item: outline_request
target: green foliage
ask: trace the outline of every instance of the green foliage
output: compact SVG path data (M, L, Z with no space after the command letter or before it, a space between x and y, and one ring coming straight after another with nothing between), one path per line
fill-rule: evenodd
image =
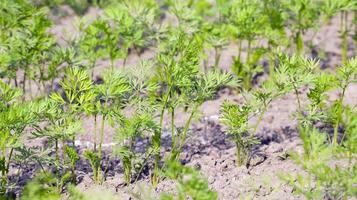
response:
M294 187L296 193L304 195L308 199L321 199L325 197L335 199L347 199L356 195L356 191L353 185L356 183L356 163L350 159L354 156L347 148L342 146L337 148L333 147L330 143L326 143L327 138L326 135L311 127L302 127L299 129L300 137L303 142L303 146L304 150L302 154L296 153L292 153L293 160L302 167L307 174L288 175L284 174L280 177ZM347 139L350 143L352 138Z
M9 82L13 81L16 86L20 86L20 81L17 76L18 72L22 74L21 86L24 94L27 92L27 82L30 89L32 80L41 80L41 69L45 63L47 63L49 58L49 54L52 50L55 44L55 39L48 31L52 24L50 20L47 19L47 9L43 8L37 8L33 6L27 1L15 1L15 2L6 0L1 2L0 7L1 16L0 25L1 34L0 38L1 42L1 63L0 73L2 77L5 76L9 78Z
M97 171L99 167L100 160L95 152L90 150L86 150L83 155L89 162L90 163L93 174L93 178L96 182L97 181L99 180L97 176L98 176L99 172Z
M33 114L32 110L33 104L31 103L22 103L20 98L22 93L19 89L13 88L1 81L0 82L0 150L1 154L0 159L0 170L1 176L0 191L2 196L7 191L8 175L10 167L10 164L13 160L14 153L15 149L20 148L22 144L21 140L26 128L31 127L36 125L38 118Z
M222 123L228 126L227 133L231 134L236 145L237 150L236 155L237 153L237 165L239 166L248 164L248 162L250 155L250 148L255 144L259 143L253 135L249 134L248 121L249 115L252 109L248 106L241 106L233 104L228 102L224 102L221 107L221 114L222 112L221 121Z
M161 109L159 125L161 131L157 131L153 137L153 149L160 149L161 143L161 133L163 130L163 122L165 111L169 112L171 117L172 146L171 159L178 159L184 144L190 124L193 118L197 113L199 106L206 100L213 97L217 89L225 85L234 85L234 81L229 74L212 71L205 74L201 74L199 69L199 57L202 46L201 42L197 36L191 36L179 31L161 45L161 50L156 59L157 65L155 77L153 79L157 86L156 91L151 91L149 95L156 105ZM175 121L175 111L182 107L186 111L190 111L182 132L176 133L174 121ZM156 154L156 165L157 167L160 155ZM156 166L156 175L158 170Z
M167 163L167 167L164 172L165 176L177 182L178 199L182 200L185 199L190 198L194 200L210 200L217 199L217 193L211 190L208 185L207 181L201 177L200 173L193 169L189 167L182 166L181 164L176 161L172 161ZM159 198L163 200L176 199L172 195L164 194Z
M294 91L297 100L298 106L299 111L301 111L301 102L299 94L299 89L306 84L310 83L314 76L313 72L317 70L318 65L318 61L313 59L306 58L295 54L291 56L285 55L287 54L278 53L279 67L274 74L273 78L274 84L275 82L276 87L283 91Z
M116 152L122 160L124 168L125 174L125 179L127 184L130 184L133 171L138 170L136 177L140 176L141 171L146 161L151 154L150 152L144 157L140 159L139 155L134 151L135 143L137 140L137 138L141 138L145 135L151 135L158 131L158 126L149 113L136 113L130 118L123 118L121 126L117 130L117 139L119 143L125 144L121 146L116 150Z
M71 182L76 183L76 165L81 157L87 159L92 169L94 183L101 184L105 180L113 155L103 164L103 142L109 126L116 131L113 153L121 159L126 184L138 181L145 166L153 166L150 172L154 186L159 180L160 167L165 171L165 176L178 182L178 199L217 199L217 194L209 190L207 182L195 171L177 163L190 131L191 124L199 115L202 104L217 97L217 91L224 87L239 88L244 101L241 105L225 101L221 107L221 121L237 146L237 165L248 164L252 147L259 143L256 136L263 118L273 100L293 91L296 97L298 108L296 116L300 126L299 133L303 143L304 154L293 154L293 159L307 172L296 179L290 175L285 177L297 190L308 198L344 199L357 195L353 187L355 183L356 121L355 109L345 105L345 97L350 85L357 81L357 58L348 60L349 39L352 29L351 13L356 11L356 0L239 0L235 1L223 0L167 0L163 1L149 0L35 0L2 0L0 5L0 151L1 195L9 194L11 190L8 175L15 167L36 163L44 173L33 179L24 189L22 199L62 199L61 193L67 193L70 199L92 199L97 197L82 193L67 184ZM319 71L319 62L308 57L305 46L314 47L313 41L319 27L338 14L340 18L341 64L336 70L336 74ZM96 19L89 20L79 19L78 34L63 46L55 33L57 21L52 21L65 4L82 16L91 6L99 6L103 8ZM78 134L88 132L93 136L93 148L77 151L75 143ZM162 166L162 135L164 131L171 132L171 147L168 155L164 155L170 162ZM231 72L223 72L220 67L226 68L220 60L226 49L233 53ZM312 128L318 122L334 128L333 134L322 133ZM45 145L34 148L21 142L36 140L45 141ZM183 112L187 114L182 128L177 125L177 115ZM329 101L329 92L336 89L340 93L336 101ZM93 120L94 130L82 125L83 120ZM142 140L151 141L143 146L143 151L136 150ZM109 60L108 68L101 72L100 65ZM303 102L303 88L307 90L308 102ZM161 199L175 199L170 195L163 195ZM119 59L121 63L121 71L117 70ZM138 58L139 62L126 67ZM46 174L48 168L54 175ZM263 76L268 71L269 77Z
M26 185L21 198L23 200L31 200L36 199L43 200L47 199L52 200L56 200L60 199L60 194L57 189L56 186L57 181L55 177L42 173L37 176L30 182Z

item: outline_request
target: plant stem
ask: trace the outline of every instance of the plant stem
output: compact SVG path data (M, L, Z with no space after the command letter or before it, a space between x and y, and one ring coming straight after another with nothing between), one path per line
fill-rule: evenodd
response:
M91 78L93 82L94 76L94 70L96 63L96 59L92 62L91 71Z
M57 175L59 175L59 159L58 144L58 139L55 139L55 153L56 159L55 157L56 171Z
M24 72L23 83L22 87L23 93L23 98L25 98L26 86L26 80L27 72L26 68Z
M304 53L304 45L302 36L301 31L302 30L298 30L296 33L295 39L296 49L298 55L303 55Z
M240 61L241 59L242 45L242 41L240 39L238 42L238 57Z
M239 141L239 137L238 139L239 136L236 135L235 137L236 143L237 153L236 151L237 155L237 166L241 166L242 164L241 152L241 148L238 141Z
M250 61L251 47L251 40L248 40L247 56L246 59L246 64L251 64L249 63Z
M6 167L6 172L8 173L10 166L11 161L14 149L15 148L11 148L10 151L8 158L8 161Z
M98 176L97 174L98 182L101 177L100 176L101 171L100 173L100 164L102 157L102 145L104 138L104 132L105 120L105 116L103 113L102 118L102 119L100 131L100 139L98 151L98 159L99 159L97 168L97 172Z
M30 95L31 100L33 98L32 87L32 82L30 78L28 81L29 85Z
M94 117L94 137L93 141L94 139L93 147L93 151L96 152L97 140L97 114L95 114Z
M178 149L174 151L176 151L177 152L173 154L175 160L176 160L180 157L180 153L181 153L188 130L194 115L198 109L199 105L200 104L196 104L193 109L188 119L185 124L183 132Z
M218 47L214 47L215 53L215 65L213 65L217 68L219 64L220 59L220 55L221 56L219 52L219 48Z
M347 59L348 47L348 36L347 23L348 17L347 12L343 11L341 12L340 21L341 25L340 23L341 40L342 41L341 56L342 64L346 63Z
M275 70L275 62L274 57L275 56L271 55L269 57L269 75L271 79L273 78ZM271 46L270 43L268 48L271 52Z
M298 111L301 112L301 103L299 95L299 92L295 84L294 83L292 84L294 89L295 95L297 99L298 107Z
M154 148L156 148L158 152L156 153L155 158L154 168L154 172L152 180L152 184L153 184L155 188L158 182L158 178L159 168L160 154L161 140L161 136L163 127L163 120L165 109L166 109L169 98L171 91L172 86L169 86L168 91L165 97L165 99L163 103L163 105L160 116L160 121L159 130L156 132L155 133L153 139L153 144Z
M172 108L171 113L171 125L172 141L172 148L173 150L176 146L176 142L175 129L175 110L176 109Z
M333 145L337 146L338 142L338 133L339 121L338 119L334 126L334 130L333 141Z
M333 143L334 145L338 145L338 130L340 121L338 118L337 121L335 123L334 128ZM338 101L339 101L339 104L340 102L342 109L340 114L339 112L339 117L342 114L343 110L343 102L345 94L348 84L346 84L342 89L342 93Z
M264 105L264 107L258 118L258 120L254 127L252 134L253 137L255 135L262 120L265 113L266 113L267 109L267 105Z

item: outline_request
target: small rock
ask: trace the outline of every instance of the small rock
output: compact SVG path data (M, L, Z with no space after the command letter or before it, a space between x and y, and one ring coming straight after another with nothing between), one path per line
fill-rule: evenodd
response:
M274 116L272 114L271 116L267 116L266 121L271 124L271 122L272 124L274 120Z
M213 177L209 177L208 179L208 183L211 184L212 184L217 180Z
M212 157L213 159L214 157L214 160L221 158L220 157L218 153L216 152L217 151L211 150L208 155Z
M251 167L252 166L256 166L263 163L266 159L266 156L264 155L260 156L256 156L251 159L249 163Z

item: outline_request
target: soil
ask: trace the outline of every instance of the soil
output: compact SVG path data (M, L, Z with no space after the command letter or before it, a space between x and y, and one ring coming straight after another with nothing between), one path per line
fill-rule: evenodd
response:
M229 136L224 133L224 127L219 125L219 109L222 102L227 100L239 103L242 101L236 92L226 88L220 91L217 98L206 102L200 107L201 116L190 128L189 136L184 147L184 151L181 156L181 162L188 166L196 167L208 181L210 188L217 191L219 199L225 200L244 199L304 199L303 197L294 195L294 190L279 178L279 174L301 172L300 168L290 159L284 159L284 153L293 150L301 151L301 142L296 131L296 122L292 116L298 108L294 94L288 94L272 102L257 131L257 136L262 142L254 148L254 156L249 167L236 167L235 147L230 140ZM169 180L162 180L156 188L151 188L149 174L145 173L137 182L129 186L125 186L121 163L117 157L110 162L109 168L111 172L102 186L96 186L92 180L90 166L87 161L81 160L78 172L78 179L79 183L77 187L84 191L94 187L104 188L108 189L121 199L137 199L136 194L145 199L143 194L149 194L156 198L162 192L175 192L175 184ZM325 51L327 56L321 62L331 70L340 62L339 15L322 27L312 42ZM74 24L75 20L74 14L69 10L68 15L59 19L51 32L57 35L61 44L65 44L65 33L75 34ZM83 127L87 132L81 135L76 143L80 152L92 146L92 138L91 134L94 130L93 119L85 119ZM232 43L223 51L219 66L225 70L231 70L232 56L236 55L236 46ZM113 139L116 131L107 126L103 145L106 152L106 159L108 159L108 153L112 151L116 144ZM346 92L345 104L357 105L357 85L351 85ZM130 66L137 64L140 59L147 59L154 56L153 51L148 50L139 58L135 55L130 55L126 65ZM109 60L101 60L95 69L95 75L99 75L109 64ZM85 16L92 20L101 14L100 10L90 8ZM182 126L187 116L183 111L176 119L177 126ZM163 136L164 145L169 152L170 133ZM338 92L331 92L330 100L336 99ZM302 96L306 96L306 89L301 89ZM354 48L350 48L350 55L354 54ZM249 124L254 124L256 119L252 118ZM121 66L122 62L116 62L117 67ZM140 143L144 146L147 141L144 140ZM302 98L302 104L306 103L306 99ZM63 6L64 11L70 9ZM211 64L214 60L209 60Z

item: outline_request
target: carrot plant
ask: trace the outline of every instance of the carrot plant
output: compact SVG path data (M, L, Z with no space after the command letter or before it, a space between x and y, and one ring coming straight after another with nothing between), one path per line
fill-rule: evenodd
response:
M303 55L305 51L304 50L304 38L305 32L309 30L318 28L320 16L319 7L323 5L322 2L311 0L294 0L290 1L282 1L285 8L288 18L286 22L288 23L288 27L291 29L293 42L292 42L295 46L295 53L299 55Z
M94 148L94 153L86 152L87 157L90 161L92 167L95 180L97 183L101 183L103 181L104 177L101 170L101 161L103 153L102 147L104 140L105 127L106 121L113 125L121 121L122 116L121 111L124 107L124 103L126 102L127 98L127 94L130 90L130 86L128 82L120 72L113 70L107 70L103 75L103 83L95 86L94 90L95 100L90 102L95 105L93 110L90 111L96 115L101 116L100 128L98 134L97 132L96 126L94 132L94 146L98 145L98 149ZM98 138L99 142L95 140Z
M93 90L92 82L89 77L89 76L85 71L81 70L76 67L72 67L67 70L64 80L60 83L63 93L57 92L51 94L51 99L57 103L58 107L62 109L63 115L65 122L71 124L81 122L82 118L85 113L89 114L93 109L93 103L95 96L92 90ZM72 179L75 183L76 179L75 170L78 157L74 144L75 144L76 132L72 132L71 138L62 138L63 155L65 164L69 164L72 174ZM67 140L72 144L71 146L67 145Z
M213 200L218 198L216 192L210 189L208 184L206 180L201 176L199 172L189 167L183 166L177 161L171 161L167 163L167 167L164 172L165 176L177 182L177 188L178 194L176 195L179 199L183 199L190 198L194 200L206 200L211 199ZM167 200L175 198L173 195L162 193L160 199L163 200Z
M227 1L228 6L229 10L225 18L227 19L228 29L230 31L230 35L237 41L238 53L234 60L233 64L232 69L238 77L243 79L243 85L245 89L250 89L252 85L252 81L255 76L259 73L263 71L262 67L258 62L266 52L265 49L261 45L257 44L259 39L264 35L265 27L268 23L268 16L264 14L263 9L259 1L252 1L240 0L242 1L232 2ZM244 45L246 45L246 49L245 60L242 54Z
M33 114L32 110L33 104L29 103L21 103L21 98L22 92L17 88L13 88L8 85L2 81L0 81L0 134L0 153L1 151L0 160L0 171L1 175L0 186L0 196L4 197L4 196L8 190L8 177L9 171L15 155L15 150L23 146L22 141L26 128L28 128L36 125L38 120Z
M263 3L263 11L261 11L267 15L267 25L264 26L264 30L263 37L268 41L266 46L268 59L269 69L269 76L273 76L275 71L276 63L274 52L274 48L275 49L279 47L285 49L288 43L287 32L285 29L285 15L283 3L279 0L265 0Z
M355 149L350 149L350 145L338 147L337 151L330 143L326 143L327 139L326 135L311 127L301 127L299 130L300 137L303 142L303 148L304 150L302 154L295 152L291 153L293 159L297 164L303 168L306 174L280 174L281 178L294 187L295 193L301 194L308 199L318 199L326 197L334 199L347 199L356 195L356 191L353 188L353 180L357 177L355 163L350 158L355 157L356 154ZM355 144L355 134L348 133L350 137L345 138L345 144ZM347 161L345 166L338 163L340 161ZM355 128L354 122L348 126L352 128Z
M342 119L342 115L344 108L344 100L346 91L348 86L352 83L357 81L357 74L356 70L357 64L357 59L355 58L351 59L345 64L341 67L337 69L337 89L338 87L340 93L339 97L334 103L329 113L329 117L334 126L334 133L332 142L336 145L338 141L337 142L338 136L338 130Z
M102 20L97 20L88 25L82 24L78 25L81 32L80 38L78 42L78 45L81 51L80 55L83 55L86 60L88 60L89 64L88 65L90 70L92 70L91 77L93 80L93 69L96 65L96 63L98 59L104 56L105 46L102 44L106 41L104 41L104 36L103 28L104 24Z
M212 97L217 89L222 86L231 82L231 76L217 71L213 71L206 74L199 73L199 61L198 56L201 51L201 44L197 37L190 37L183 33L180 33L173 36L170 40L163 44L163 51L157 57L157 62L158 66L154 80L158 87L154 93L151 93L152 98L159 107L161 111L159 114L160 118L159 123L160 130L153 137L153 149L160 149L161 143L161 134L163 130L165 110L167 111L171 121L172 146L171 159L178 159L183 147L189 128L194 116L197 114L199 106L207 99ZM179 108L183 108L190 113L186 121L182 132L176 132L175 121L175 115ZM153 180L155 185L157 182L157 176L160 158L159 152L155 159L155 168Z
M275 85L279 88L283 90L293 91L295 95L297 101L298 111L301 112L302 110L300 88L309 83L310 83L313 78L313 72L316 71L318 64L317 60L307 58L302 56L296 55L289 56L285 54L278 53L277 57L279 61L279 65L276 71L275 77L274 79Z
M264 116L267 111L269 106L272 101L285 93L285 91L280 89L276 87L272 81L266 81L261 87L251 91L252 96L245 95L246 103L239 105L226 101L221 105L221 115L220 119L223 124L227 126L226 132L231 135L234 142L237 150L236 154L237 158L237 166L245 165L247 166L252 155L251 153L251 149L255 144L259 144L259 141L256 137L257 132L260 124ZM257 120L252 126L249 121L253 116L257 116Z
M248 121L251 110L250 106L241 106L226 102L222 104L221 111L222 112L221 121L224 124L228 126L227 132L232 135L233 138L236 145L237 150L236 154L237 158L237 165L239 166L247 164L248 162L250 152L249 151L249 147L254 144L258 142L254 136L249 135L248 130Z
M206 39L207 47L209 48L213 48L214 52L214 64L213 66L217 68L219 67L222 51L228 44L227 30L226 32L225 30L225 26L224 26L217 24L209 24L206 29L207 29L205 33L207 34Z
M332 74L322 72L322 73L316 75L310 83L311 87L308 91L307 96L310 102L307 108L305 113L306 115L301 116L299 119L300 123L305 126L310 126L314 125L317 121L325 121L327 117L326 112L325 113L328 103L328 92L329 92L334 89L334 87L336 83L336 81Z
M0 24L2 32L1 36L2 44L2 51L5 52L8 62L2 68L3 73L8 74L9 82L14 81L15 86L21 86L24 94L25 94L29 86L31 90L32 80L38 80L38 66L41 66L45 60L47 54L55 42L54 37L47 32L52 23L47 18L47 10L44 8L38 9L26 1L19 1L14 3L11 1L3 1L0 5L1 14L3 17ZM22 73L21 80L18 80L17 73Z
M350 31L353 31L348 27L350 27L349 18L349 12L353 10L353 8L357 6L356 2L349 0L338 1L334 0L329 0L324 2L322 7L323 13L328 19L332 17L337 15L339 12L340 16L340 28L341 50L341 60L343 64L347 62L348 56L348 54L349 42L348 42Z
M118 56L123 59L123 67L125 67L128 55L132 52L135 52L138 56L140 58L143 51L149 46L154 45L155 39L157 35L157 28L159 28L154 25L160 13L159 12L156 4L151 1L136 1L124 1L110 6L105 10L107 18L113 22L112 30L117 32L113 36L113 37L117 35L120 38L116 38L116 45L121 47L118 50Z
M122 120L121 126L117 129L117 141L119 141L121 145L117 148L117 153L122 160L124 169L125 179L126 183L130 184L133 170L134 171L134 167L138 166L137 172L138 172L137 176L139 176L141 172L140 168L142 168L145 164L147 157L141 158L135 152L135 144L137 139L144 136L144 134L152 134L156 132L158 127L156 123L152 117L149 113L142 113L144 114L137 113L130 118L126 118ZM138 163L140 159L144 162Z
M354 108L344 105L343 101L346 89L355 79L355 59L354 58L338 69L336 76L325 74L317 74L312 83L313 87L309 90L308 97L310 99L309 114L304 118L299 118L299 135L303 143L303 153L291 152L292 159L303 168L306 174L281 174L281 178L286 181L293 187L297 194L301 194L308 199L324 198L341 199L347 199L356 194L352 187L352 180L356 177L355 162L355 156L356 152L353 146L356 142L354 133L356 112ZM313 127L315 121L332 123L334 127L333 135L331 139L328 133L322 132ZM327 104L327 91L337 88L340 93L339 97L330 105ZM342 137L338 137L341 131ZM339 129L343 126L343 130Z

